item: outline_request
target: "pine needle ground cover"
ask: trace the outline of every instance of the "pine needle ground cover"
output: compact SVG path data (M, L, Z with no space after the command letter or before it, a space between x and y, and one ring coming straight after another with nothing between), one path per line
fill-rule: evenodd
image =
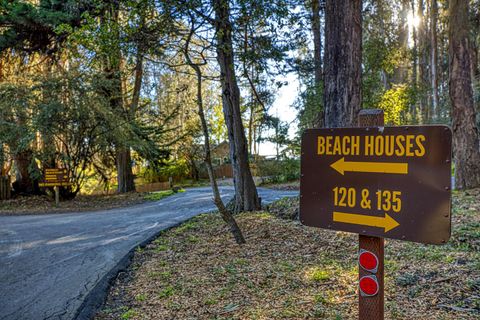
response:
M130 270L119 275L111 290L106 304L95 319L357 319L357 235L305 227L296 221L281 219L267 212L240 214L238 220L246 236L247 244L240 246L235 244L221 219L215 214L202 215L164 233L146 247L137 250ZM449 243L443 246L431 246L390 240L386 240L386 319L480 319L480 190L454 194L453 234Z
M57 207L53 198L47 195L39 196L22 196L9 200L0 201L0 215L15 215L34 214L59 213L106 210L115 208L126 207L150 201L158 201L176 193L171 190L148 192L139 192L117 193L106 195L79 195L71 200L62 200ZM177 191L180 192L185 192L184 188Z

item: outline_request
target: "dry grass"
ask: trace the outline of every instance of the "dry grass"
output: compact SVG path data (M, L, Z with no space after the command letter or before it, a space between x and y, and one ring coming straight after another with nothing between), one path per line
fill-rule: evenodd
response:
M187 222L180 227L167 231L145 248L137 250L130 272L120 275L111 291L103 311L95 319L357 319L357 266L356 262L357 236L350 234L303 227L297 222L279 219L267 213L241 214L238 219L247 239L247 245L239 246L234 243L218 215L203 215ZM396 241L386 241L386 319L480 319L480 194L478 190L467 194L461 193L455 195L454 230L451 242L443 246L432 246Z

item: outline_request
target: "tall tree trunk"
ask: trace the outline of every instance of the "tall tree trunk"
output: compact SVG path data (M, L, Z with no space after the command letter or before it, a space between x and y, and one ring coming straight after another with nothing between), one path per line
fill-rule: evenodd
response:
M314 50L314 64L315 98L319 100L315 102L319 107L317 118L315 121L315 127L324 127L324 111L320 100L321 98L321 87L323 78L322 61L321 52L322 48L321 29L320 13L321 9L321 0L312 0L311 4L312 16L312 22L311 20L312 27Z
M135 191L134 177L132 170L132 164L131 153L130 148L126 147L117 147L116 157L117 171L117 184L118 182L117 192L122 193L128 192Z
M254 126L253 129L253 153L254 155L258 155L257 145L256 140L257 142L257 126Z
M111 33L115 44L106 60L105 70L107 78L111 83L107 93L109 97L111 108L128 119L130 115L127 109L126 111L123 95L121 68L121 64L122 55L119 43L120 35L118 26L114 26ZM134 176L132 170L131 152L129 142L125 141L121 142L117 140L115 147L117 174L117 192L122 193L135 191ZM110 6L108 13L113 24L119 24L119 13L120 7L118 1L113 1Z
M438 74L437 73L438 59L437 36L437 27L438 9L437 0L431 0L431 20L430 18L431 26L430 34L431 50L431 59L430 63L431 77L431 83L432 105L432 119L435 120L439 119L440 115L439 108Z
M468 0L451 0L449 6L449 73L450 77L449 82L451 105L452 105L453 135L454 156L455 162L455 186L459 189L465 189L474 188L480 186L480 152L479 135L476 123L471 74L471 67L469 41L469 28L468 9L469 5Z
M222 90L222 94L223 110L228 132L230 149L230 155L233 168L235 191L235 212L246 211L251 211L260 209L260 202L250 169L249 165L247 145L240 109L240 94L235 73L232 33L232 26L230 20L230 10L228 0L213 0L213 5L215 13L215 24L217 40L216 53L217 51L217 61L220 67L220 79Z
M377 6L377 14L379 18L378 20L380 35L383 39L387 38L386 32L385 21L384 17L386 16L384 0L378 0L376 4ZM390 80L387 72L386 71L383 67L380 71L380 77L383 87L385 91L390 89Z
M126 145L118 148L117 155L117 170L118 174L117 179L118 187L117 191L120 193L135 191L135 187L134 176L132 170L131 148L127 145ZM137 49L137 55L135 69L134 73L135 75L132 99L129 109L126 113L126 116L130 119L134 119L138 107L143 77L143 51L139 46ZM123 109L123 100L121 109ZM120 74L120 70L118 70L118 74Z
M255 104L253 96L253 93L252 95L250 109L249 119L248 126L248 147L249 153L253 155L253 130L254 122L255 108Z
M398 40L399 46L403 55L405 55L408 50L408 39L409 35L408 24L409 4L409 0L401 0L401 7L399 15L399 36ZM392 81L395 84L400 84L405 83L407 79L408 67L405 59L402 59L398 65L394 70Z
M32 178L31 171L38 169L35 162L33 158L33 153L31 149L28 149L14 154L13 158L15 166L16 177L16 181L13 183L13 187L16 193L39 194L40 190L38 186L38 181Z
M415 93L418 93L418 73L417 71L418 65L417 61L418 57L418 42L417 35L418 37L417 27L413 26L412 37L413 42L412 55L412 71L411 84L413 88ZM412 119L413 123L418 123L417 106L417 100L416 98L411 107L411 111ZM411 0L411 5L412 15L415 11L415 0Z
M350 126L356 123L357 115L361 107L361 77L362 23L361 12L362 0L326 0L326 7L324 77L325 127L335 127Z
M420 96L420 122L424 123L428 122L430 116L430 112L428 104L428 96L427 92L428 84L428 71L427 71L429 59L428 58L428 41L427 24L424 18L424 0L418 0L417 15L419 20L418 31L418 47L419 75L418 79L419 81L418 85Z
M34 150L31 143L27 146L23 147L19 145L19 141L12 139L9 143L9 149L13 151L13 157L12 155L16 176L16 180L13 184L13 186L15 193L36 194L42 193L38 186L38 180L33 178L34 174L38 173L38 168L37 163L34 158ZM15 121L16 125L22 128L26 127L29 121L29 117L26 110L23 110L23 112L19 112L13 121Z
M446 103L447 96L444 98L444 93L450 92L449 91L449 62L448 64L449 47L448 34L446 36L442 36L437 39L439 43L438 45L439 51L439 56L438 54L439 62L438 66L440 71L437 74L439 81L439 92L443 94L439 95L439 102L438 109L439 119L444 120L450 120L452 116L452 109L450 103ZM448 23L446 22L442 24L444 32L448 33ZM447 57L447 63L445 63L445 58L443 57ZM440 102L444 99L444 103ZM448 14L448 12L445 13Z
M2 142L0 142L0 176L2 176L6 175L5 164L5 156L4 143Z
M222 218L229 227L232 234L237 244L241 244L245 243L244 236L233 215L225 206L221 198L218 186L216 182L214 171L211 159L211 153L209 132L203 106L202 89L202 73L199 65L194 63L190 57L189 52L189 45L194 31L194 27L193 25L188 36L184 50L184 55L188 64L195 72L197 79L197 102L198 112L201 122L204 139L205 140L204 145L205 158L204 160L212 189L214 197L214 202L217 207Z

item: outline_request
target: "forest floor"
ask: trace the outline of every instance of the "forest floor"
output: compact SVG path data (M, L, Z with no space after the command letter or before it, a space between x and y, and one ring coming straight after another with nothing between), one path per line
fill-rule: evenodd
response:
M282 200L269 206L270 212L245 213L238 216L238 221L246 237L247 243L241 246L236 245L221 218L215 214L201 215L175 228L166 231L144 248L137 248L129 271L119 274L110 292L105 305L95 319L342 319L357 319L357 236L349 233L329 231L302 226L297 220L281 219L275 215L294 216L298 210L298 197L290 200ZM480 189L466 192L455 192L453 199L454 208L452 237L446 245L434 246L390 240L386 240L386 290L385 297L386 319L480 319Z
M63 213L85 211L94 211L125 207L150 201L157 201L167 196L174 194L173 190L164 190L166 191L146 192L132 192L120 194L96 195L79 195L71 200L60 201L57 207L53 198L47 195L35 196L21 196L8 200L0 201L0 215L14 215L35 214L58 213Z

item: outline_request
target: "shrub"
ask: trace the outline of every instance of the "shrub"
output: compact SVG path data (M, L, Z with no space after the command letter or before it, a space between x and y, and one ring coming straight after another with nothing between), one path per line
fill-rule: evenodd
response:
M291 181L299 179L300 175L300 159L286 159L284 160L265 160L257 162L257 176L265 177L266 178L265 182L270 183L279 183Z

